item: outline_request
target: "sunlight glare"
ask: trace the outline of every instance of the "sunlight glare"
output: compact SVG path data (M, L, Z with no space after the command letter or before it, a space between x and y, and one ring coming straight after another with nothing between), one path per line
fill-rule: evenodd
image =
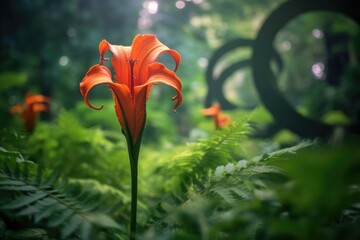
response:
M154 0L146 2L145 2L147 11L151 14L156 14L158 10L158 2Z
M312 30L312 35L316 38L320 39L323 38L323 32L319 29L316 28Z
M64 66L66 66L68 64L69 60L70 59L66 56L61 56L59 59L59 65Z
M323 80L324 78L324 64L320 62L318 62L312 65L312 72L314 76L318 79Z
M181 9L183 9L185 6L186 5L184 1L180 0L178 0L175 4L176 8Z

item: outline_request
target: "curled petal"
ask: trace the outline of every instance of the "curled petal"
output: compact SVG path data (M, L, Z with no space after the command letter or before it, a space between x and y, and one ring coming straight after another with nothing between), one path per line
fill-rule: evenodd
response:
M226 126L227 125L231 122L231 120L230 116L225 115L220 113L217 117L216 119L216 123L215 123L217 128L221 128Z
M112 83L111 77L111 73L107 67L99 65L93 65L95 66L91 67L83 79L80 84L80 91L82 95L84 98L86 104L90 107L94 109L98 110L102 109L103 106L102 106L98 108L91 105L88 99L88 94L91 89L95 86L101 84L107 84Z
M112 52L113 56L112 61L112 65L114 69L116 75L116 79L119 83L128 85L131 83L129 82L130 76L130 67L129 63L130 53L130 47L125 47L121 45L113 45L104 40L103 39L99 45L100 61L102 62L105 58L104 59L104 54L109 50Z
M172 56L176 64L174 71L176 71L179 64L181 60L181 58L180 54L176 51L169 48L157 39L156 35L150 34L142 35L138 34L134 39L132 44L131 57L132 59L136 59L140 61L150 54L151 58L150 63L156 61L159 55L163 54L161 53L167 52Z
M139 34L137 35L136 35L132 43L132 48L130 56L132 59L136 59L140 62L143 57L141 56L144 56L153 48L159 45L163 45L157 38L155 35L151 34Z
M204 116L213 116L218 115L221 111L221 107L219 103L215 103L215 104L208 108L203 109L202 112Z
M48 105L41 103L36 103L38 104L34 104L32 107L33 111L36 112L45 112L49 110L49 109Z
M131 58L136 60L136 64L134 66L134 72L137 77L135 80L135 85L141 85L145 83L147 79L147 66L152 63L157 61L159 56L164 53L168 53L173 58L175 63L175 67L174 71L176 71L181 60L180 54L176 51L169 48L158 40L155 35L148 34L146 35L137 35L132 43Z
M180 56L177 51L168 48L164 45L160 46L158 46L152 49L148 52L146 56L144 56L143 61L137 65L134 66L134 70L136 74L136 67L139 66L140 71L138 75L138 79L137 84L140 85L144 83L147 79L143 77L146 77L147 73L146 71L141 71L141 69L146 69L146 66L157 61L158 57L163 54L166 53L170 54L174 60L175 64L174 72L176 71L181 60Z
M35 112L45 112L49 110L49 109L48 105L47 105L43 103L37 103L33 105L32 106L32 110Z
M103 65L104 60L107 60L104 57L105 53L109 50L110 46L110 45L106 40L102 40L99 45L100 60L100 64Z
M155 84L164 84L169 86L175 89L176 91L176 96L171 99L176 100L178 100L177 101L174 106L174 111L182 102L182 92L181 94L182 85L180 80L174 72L166 68L163 64L155 62L155 63L150 64L148 68L148 81L146 81L143 85L135 87L135 91L140 91L136 89L143 88L146 86L150 87ZM149 91L147 91L147 95L149 94Z
M31 105L37 103L50 103L50 98L40 94L33 94L27 93L25 97L25 105Z
M175 50L171 50L173 49L167 51L173 58L175 62L175 65L174 72L178 70L177 69L180 63L181 59L181 55Z

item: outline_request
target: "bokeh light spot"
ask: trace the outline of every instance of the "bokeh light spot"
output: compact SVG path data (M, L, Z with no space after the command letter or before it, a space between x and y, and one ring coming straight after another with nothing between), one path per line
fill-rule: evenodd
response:
M69 62L69 58L66 56L61 56L59 59L59 65L62 66L66 66Z
M183 9L185 6L186 5L184 1L180 0L178 0L175 4L176 8L181 9Z

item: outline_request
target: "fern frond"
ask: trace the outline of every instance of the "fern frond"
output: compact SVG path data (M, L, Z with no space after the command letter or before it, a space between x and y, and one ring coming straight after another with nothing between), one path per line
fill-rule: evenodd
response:
M101 208L103 213L111 213L114 215L121 215L124 211L127 212L130 204L130 196L119 189L113 187L106 184L103 184L95 180L91 179L70 179L69 182L68 194L74 196L83 203L83 207L88 211L92 211L97 208L101 206L106 206ZM95 204L86 204L90 202L91 203L97 202Z
M225 128L217 131L214 135L207 139L202 139L197 142L189 144L184 151L176 155L169 161L167 161L163 169L164 174L168 177L167 185L169 189L175 190L179 193L184 191L178 187L187 188L206 179L210 170L221 164L227 163L233 160L241 151L241 142L247 135L250 129L249 125L247 124L248 118L245 118L239 121L233 122Z
M253 158L252 161L257 162L266 160L270 161L271 160L272 162L276 160L284 160L281 158L288 158L289 155L292 155L296 153L300 150L306 148L307 148L316 144L316 141L309 141L305 140L291 147L286 148L278 150L273 152L260 155Z
M7 156L5 157L10 158L15 157L18 162L25 162L25 160L20 152L14 151L10 151L2 147L0 147L0 156Z
M22 165L29 163L16 163L18 170L12 171L13 166L4 163L3 166L8 166L6 170L0 169L0 191L2 196L6 196L6 202L1 202L0 207L0 211L6 215L10 215L16 218L20 218L23 216L31 217L35 224L40 224L45 227L58 229L62 239L68 239L70 236L77 235L84 239L92 239L93 234L89 233L95 229L108 228L122 230L122 227L117 223L100 208L98 202L100 195L92 196L90 190L87 197L85 193L82 201L74 196L76 194L69 194L70 185L66 185L56 184L58 180L56 179L57 173L49 176L44 176L44 170L36 169L36 174L27 180L22 176L26 168ZM37 168L43 168L43 165L37 165ZM14 196L6 193L15 193Z
M1 209L7 210L20 208L28 205L45 197L46 197L47 194L43 192L32 191L34 192L29 194L25 197L27 198L19 197L17 198L13 201L3 206L1 206Z
M34 183L35 185L39 185L41 184L44 167L44 163L43 160L41 160L38 162L39 166L37 168L36 175L34 179Z
M233 203L236 199L233 196L233 194L230 188L225 188L221 186L214 186L214 187L210 189L210 192L217 194L220 198L224 199L225 201L229 203ZM240 191L236 191L239 192L241 194L243 193Z
M303 142L294 146L270 153L254 157L252 160L240 160L237 165L232 164L232 168L221 167L222 171L215 171L215 175L212 176L210 183L206 187L204 192L214 193L221 197L225 202L232 202L243 199L249 199L254 197L255 190L263 189L270 189L270 186L278 182L283 182L286 178L282 169L272 164L275 161L286 160L290 154L293 154L302 149L312 146L314 142Z
M210 175L206 182L203 182L204 188L199 191L194 191L187 200L183 201L180 205L169 204L165 202L159 204L152 216L153 226L159 226L160 231L168 230L172 232L176 232L185 230L197 236L204 236L197 232L193 232L195 226L205 225L207 229L212 229L209 234L216 232L219 239L233 239L227 235L227 231L226 223L230 227L237 229L233 224L241 225L241 221L245 221L248 227L240 235L250 237L238 239L251 239L256 238L257 231L263 223L260 218L256 218L257 213L244 211L244 209L250 209L254 207L254 203L258 202L262 199L266 200L265 202L276 205L278 210L280 204L276 200L273 186L278 186L288 180L281 168L272 164L277 161L286 161L289 155L312 145L312 143L301 143L301 144L275 152L261 155L249 160L241 160L237 163L233 161L224 165L217 166L217 168L210 171ZM185 223L192 221L189 227ZM206 219L201 219L200 216L206 216Z
M27 228L23 229L18 229L15 231L6 231L6 238L4 239L10 239L33 240L31 239L42 240L49 239L45 230L44 229L36 228Z

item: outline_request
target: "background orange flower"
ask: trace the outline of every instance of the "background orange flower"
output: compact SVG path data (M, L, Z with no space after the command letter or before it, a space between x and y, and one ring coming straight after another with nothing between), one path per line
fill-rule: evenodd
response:
M27 93L25 97L25 103L23 104L17 104L13 106L9 109L11 114L15 114L20 113L25 127L27 131L32 132L36 124L39 112L44 112L49 110L49 108L50 98L42 95L40 94L35 94Z
M231 122L231 118L228 116L222 113L221 109L221 105L218 103L216 103L211 106L211 107L203 109L202 112L204 116L209 116L213 117L214 122L216 130L217 129L219 129L227 125Z

